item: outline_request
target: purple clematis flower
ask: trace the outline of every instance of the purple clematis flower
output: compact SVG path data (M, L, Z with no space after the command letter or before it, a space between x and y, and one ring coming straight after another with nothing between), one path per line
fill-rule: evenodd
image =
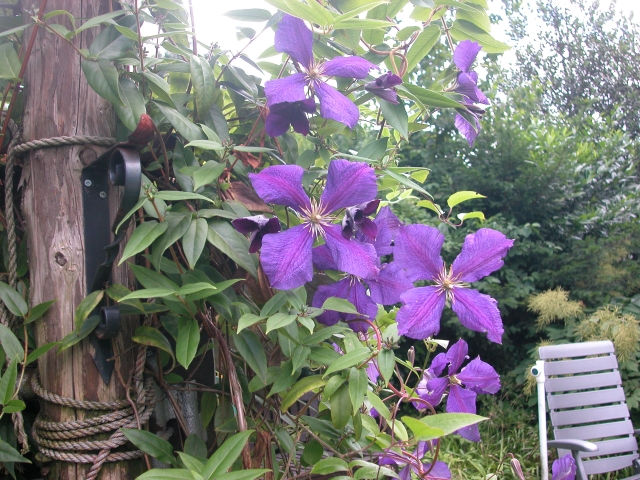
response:
M366 164L337 159L329 164L326 186L319 200L309 198L302 188L303 168L295 165L278 165L269 167L256 174L248 174L257 193L265 202L283 205L292 209L301 220L301 224L282 232L264 237L261 258L263 268L273 287L284 290L296 288L311 280L313 275L312 250L314 240L320 237L324 239L338 270L362 277L374 275L377 269L374 246L343 238L341 226L332 222L336 219L334 211L372 201L377 193L376 177L373 169Z
M342 320L348 323L353 330L359 332L366 332L370 326L365 322L358 322L357 319L363 316L372 321L376 318L378 310L378 304L387 305L392 305L399 302L402 294L413 286L407 279L403 271L396 263L392 262L381 266L374 271L372 275L363 278L356 275L349 275L334 284L320 286L313 297L312 306L317 308L321 307L328 298L333 297L343 298L352 303L360 315L350 314L328 310L317 317L318 321L326 325L333 325ZM314 249L313 256L313 263L318 270L339 270L327 245L322 245ZM369 295L367 292L368 285Z
M498 392L501 386L499 376L491 366L477 357L458 373L463 362L467 358L468 346L462 338L445 353L441 353L436 356L416 389L418 396L433 406L439 405L448 389L446 413L476 413L476 400L477 394L494 394ZM477 425L471 425L457 431L462 437L472 441L479 441L480 437ZM447 376L439 377L449 364ZM414 402L415 406L423 406L418 402Z
M367 217L375 213L381 200L376 199L366 204L346 208L342 223L342 231L343 235L346 239L350 239L356 231L361 231L367 240L374 241L377 234L377 227L375 223Z
M504 257L515 241L506 238L504 234L495 230L483 228L465 238L461 252L447 271L440 253L445 238L436 228L424 225L408 225L401 228L395 240L394 259L405 270L409 281L432 280L436 285L411 289L402 295L402 300L405 305L397 312L398 334L417 339L424 339L439 332L441 315L447 299L463 325L473 331L486 332L489 340L500 344L503 331L503 326L496 300L475 290L467 288L466 283L477 281L502 267Z
M466 111L468 118L458 113L455 118L455 125L458 130L467 140L470 146L472 146L481 128L480 125L479 120L485 112L483 109L471 104L465 104L464 107L463 113ZM469 116L473 123L470 123Z
M256 215L258 216L253 216L234 219L231 223L236 230L243 234L250 234L250 244L249 253L255 253L261 248L264 235L280 232L280 223L277 217L273 217L269 218L263 215Z
M394 74L391 72L387 72L376 79L376 80L369 82L364 86L365 90L393 104L398 104L397 94L393 88L398 85L402 84L402 80L399 76Z
M552 465L552 480L575 480L576 474L576 464L574 459L570 454L566 454L565 456L554 461Z
M325 78L332 77L363 79L368 75L369 71L378 67L370 62L358 56L339 57L323 62L314 59L312 50L313 34L306 26L303 20L287 15L280 22L275 37L275 50L290 55L296 64L299 72L287 77L265 82L265 93L269 107L286 102L292 103L306 100L309 96L309 92L318 97L320 104L320 115L324 118L331 119L344 124L351 128L355 126L359 117L358 107L344 95L326 83Z
M478 43L470 40L463 40L456 48L454 52L453 59L455 66L462 71L458 74L455 89L453 90L467 97L472 101L478 103L489 104L487 97L477 88L478 76L475 71L470 70L471 66L475 60L479 52L482 48Z
M271 106L265 122L265 128L268 135L272 137L280 136L287 132L291 125L296 132L306 136L309 132L310 126L306 113L314 113L316 109L315 101L311 98L307 99L295 102L285 102L276 104Z
M404 225L391 210L388 206L381 208L373 222L376 227L376 236L373 242L361 230L356 233L356 238L363 242L373 243L378 256L381 257L393 254L393 242L400 228Z

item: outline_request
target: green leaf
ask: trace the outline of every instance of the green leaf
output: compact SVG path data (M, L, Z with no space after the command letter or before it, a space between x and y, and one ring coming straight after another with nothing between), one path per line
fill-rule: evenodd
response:
M264 475L266 473L272 471L268 469L248 469L244 470L230 472L217 475L215 480L253 480Z
M9 328L4 325L0 324L0 342L2 346L7 357L11 360L15 360L22 361L25 353L24 348L16 336Z
M193 173L194 185L194 191L201 187L212 183L219 178L220 175L225 171L226 165L223 163L219 163L212 160L209 160L201 167Z
M121 302L132 299L136 299L159 298L165 297L176 294L176 291L170 289L164 288L153 288L149 289L143 289L135 291L127 295L120 300Z
M202 131L203 130L175 109L168 105L155 101L154 104L158 107L161 112L181 136L185 138L187 141L191 142L195 140L204 140L206 137Z
M145 100L135 83L131 79L124 77L119 78L120 94L123 105L114 104L114 109L120 120L129 131L135 131L142 114L146 113ZM139 201L146 202L147 198L143 198ZM131 210L136 211L139 207ZM125 218L129 218L128 214Z
M481 45L486 53L502 53L510 49L510 46L497 40L481 28L465 20L455 20L451 28L450 32L453 38L460 41L468 39L475 41Z
M171 345L165 336L160 331L155 328L146 326L141 326L136 328L135 334L130 338L136 342L141 344L158 348L166 352L175 360L175 357Z
M145 71L143 74L152 92L162 101L168 104L169 106L174 107L176 106L170 94L170 87L166 80L160 76L152 72Z
M319 461L315 463L311 471L312 474L325 475L341 471L348 471L348 466L347 462L339 458L335 457L330 457L328 458L324 458Z
M258 337L253 332L245 330L240 333L232 335L233 341L238 351L242 357L256 374L260 377L265 385L267 382L267 361L264 349Z
M308 346L302 345L297 345L294 350L292 354L292 369L294 373L306 362L311 350Z
M248 313L242 316L238 321L237 333L240 333L244 329L253 325L265 319L267 317L258 316L254 314Z
M5 414L9 414L25 410L26 406L26 404L21 400L13 399L15 400L9 400L1 411Z
M323 13L316 10L311 6L305 4L297 0L264 0L269 4L288 14L322 26L327 26L333 23L333 16L329 22L325 24L326 18Z
M371 356L371 351L367 348L363 347L359 347L340 357L332 363L324 374L324 377L334 372L346 369L363 362Z
M135 429L121 428L120 430L130 442L134 444L137 448L150 455L156 458L163 463L177 465L176 459L173 453L173 446L167 441L154 434L147 431Z
M386 382L390 381L394 371L396 362L395 355L392 349L383 348L379 353L377 359L379 369L382 376Z
M429 200L423 200L416 203L417 207L424 207L435 212L436 214L440 215L444 214L443 210L437 205L433 202Z
M376 394L371 391L367 391L367 398L371 404L376 410L385 420L390 421L391 417L390 412L388 408Z
M234 146L233 150L236 151L242 152L257 153L264 153L275 152L277 151L271 148L252 146L238 145L240 146Z
M13 42L7 42L0 45L0 78L11 79L15 79L19 78L21 67L21 63L13 45Z
M448 198L447 203L451 208L461 203L471 199L481 198L485 198L487 197L476 192L470 191L460 191L453 194Z
M24 323L27 324L32 322L42 317L48 310L55 301L56 300L51 300L37 305L30 309Z
M208 242L217 248L244 269L252 275L257 278L257 272L255 264L251 256L248 252L249 247L249 243L245 236L236 231L230 224L223 220L212 219L208 221L209 227L207 238Z
M206 201L213 203L213 200L202 195L195 193L184 192L176 191L170 191L166 190L155 193L155 198L157 198L168 201L198 200Z
M189 228L182 238L183 251L191 269L195 268L196 263L200 256L205 246L208 232L208 225L206 220L202 218L197 218L191 224Z
M425 106L433 108L460 108L460 104L454 100L446 96L428 89L410 84L406 83L396 87L398 90L407 92L414 97Z
M145 472L142 475L138 476L136 480L195 480L195 478L189 470L183 469L177 469L152 469Z
M391 27L395 25L394 23L386 20L366 19L356 18L352 18L343 20L335 24L335 29L343 29L366 30L378 29Z
M13 315L20 317L27 315L28 311L28 306L20 294L14 289L4 282L0 282L0 299Z
M81 326L63 338L63 339L60 343L57 351L59 353L67 349L76 344L89 335L93 331L100 321L100 315L93 315L82 322Z
M347 300L343 298L335 297L330 297L326 299L321 308L324 310L330 310L349 314L353 314L360 315L353 304Z
M27 365L33 362L43 355L51 349L60 344L60 341L51 342L41 346L34 350L27 356L26 365Z
M456 12L456 18L459 20L464 20L474 24L483 30L488 33L491 31L491 22L489 16L483 10L478 10L473 12L465 10L459 9Z
M9 365L2 376L0 380L0 403L6 405L11 399L13 395L16 384L17 372L18 359L14 359Z
M148 247L161 235L167 230L168 224L167 222L163 222L159 223L155 220L151 220L140 224L136 228L127 242L118 265L120 265L127 259L143 251Z
M332 348L327 345L323 346L314 345L309 348L311 348L311 352L309 356L309 359L314 362L323 365L331 365L340 355Z
M301 459L302 459L304 465L313 465L322 458L324 451L323 446L316 440L312 438L306 444L303 451Z
M109 21L117 17L121 16L125 14L125 10L117 10L110 12L90 18L82 24L84 25L77 28L74 33L76 35L89 28L95 27L100 25L104 23L109 23Z
M115 66L108 59L99 59L96 61L82 60L81 65L87 81L93 90L99 95L113 104L123 106L124 104L120 97L119 90L119 74Z
M217 405L217 397L215 393L211 392L203 392L202 395L200 413L201 411L202 426L206 429L214 415Z
M343 429L347 424L353 410L349 392L349 386L343 383L331 397L330 401L331 411L331 419L334 427L339 430Z
M201 473L203 480L218 480L233 465L245 446L253 430L247 430L236 434L226 440L213 454L206 463Z
M77 330L89 315L99 304L101 302L104 295L104 290L99 290L89 294L87 297L82 300L76 309L75 314L75 324Z
M20 453L12 447L6 442L0 438L0 462L5 464L14 462L27 463L32 463L27 459L19 454Z
M99 34L91 44L89 48L90 54L103 59L112 60L116 60L124 56L136 43L129 38L121 34L113 25L109 25ZM130 27L134 27L136 23L135 19L133 15L129 15L117 21L121 26Z
M407 52L407 74L408 76L420 62L431 50L437 43L442 33L440 27L436 25L430 25L421 32Z
M243 9L227 11L223 15L231 18L234 20L246 22L262 22L267 21L271 19L272 15L270 11L263 9L255 8L253 9Z
M267 319L267 327L266 331L267 335L270 331L280 328L284 327L292 323L297 319L297 315L290 315L283 313L277 313Z
M463 221L474 218L480 219L481 221L485 221L485 216L483 212L479 211L472 211L474 212L462 213L457 214L457 218Z
M219 151L224 151L225 147L218 142L209 140L195 140L186 144L185 147L189 147L190 146L195 148L199 148L204 150Z
M200 340L200 335L198 322L194 318L188 319L182 318L179 320L178 335L176 345L176 359L184 368L188 368L195 357Z
M329 326L331 327L326 327L311 334L304 338L303 343L307 345L313 345L324 341L330 338L331 336L342 333L345 329L345 327L337 326Z
M206 59L191 55L190 68L192 82L195 93L196 105L199 118L203 117L213 103L216 95L216 84L212 69L210 65Z
M430 197L432 196L417 183L401 174L398 174L388 169L382 171L390 177L396 180L401 184L412 189L416 190L421 193Z
M384 117L387 123L394 127L405 139L409 137L408 122L408 116L403 103L401 99L398 99L398 104L394 104L380 98L379 103Z
M358 151L357 156L374 160L381 160L385 155L387 150L388 142L388 138L381 138L376 140L365 145L362 149Z
M286 412L290 406L291 406L304 394L314 389L324 386L327 382L327 380L323 379L321 375L314 375L312 376L304 377L297 382L282 399L281 406L281 411Z
M164 288L174 291L178 290L178 285L165 276L154 271L137 265L129 264L129 266L137 280L142 286L148 289L153 288Z
M354 412L359 410L364 400L368 385L368 376L366 370L353 367L351 367L348 386L349 390L349 394Z
M429 415L419 420L423 423L430 427L443 430L445 435L448 435L462 428L487 420L487 418L473 414L461 413L444 413L442 414ZM401 419L405 422L405 416Z
M428 440L444 436L444 430L427 426L427 425L419 420L413 418L411 417L405 416L401 418L405 425L411 429L414 434L414 440L419 441Z

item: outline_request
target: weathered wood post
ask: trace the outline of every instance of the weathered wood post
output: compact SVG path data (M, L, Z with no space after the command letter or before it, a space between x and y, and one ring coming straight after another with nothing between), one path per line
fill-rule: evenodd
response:
M85 145L37 150L25 156L23 209L27 227L32 305L55 298L56 302L36 327L38 345L61 339L74 329L74 310L87 293L84 256L85 250L82 200L81 169L94 161L105 148ZM25 141L61 136L85 135L113 137L115 133L115 117L110 104L94 93L85 81L81 68L81 58L75 50L61 38L41 28L25 74L25 100L23 134ZM86 340L60 354L53 350L39 360L39 376L44 389L65 397L86 400L106 401L125 398L125 390L119 381L117 373L113 374L109 385L105 385L93 361L93 346ZM87 19L107 12L118 5L110 0L49 0L46 11L67 10L77 19ZM122 324L120 336L114 341L116 353L126 352L116 358L116 366L126 381L132 369L134 352L130 348L130 338L136 326L130 321ZM139 460L104 464L99 479L120 480L134 478L140 471ZM89 417L92 413L43 402L41 414L49 420L62 422ZM48 478L68 480L84 479L91 465L54 462ZM90 29L73 39L77 48L87 48L100 29ZM114 281L127 284L124 270L115 268ZM24 10L28 11L38 7L40 1L24 0Z

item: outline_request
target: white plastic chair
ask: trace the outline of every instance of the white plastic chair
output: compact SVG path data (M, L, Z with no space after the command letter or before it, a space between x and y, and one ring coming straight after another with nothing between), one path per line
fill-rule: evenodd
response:
M633 434L640 435L640 430L633 430L612 342L600 341L571 344L547 346L539 348L540 359L531 370L537 381L540 437L540 451L542 462L542 480L548 480L548 448L557 448L559 457L571 453L577 464L576 480L587 480L587 475L613 472L630 466L634 467L634 475L624 480L640 480L640 466L637 441ZM547 404L555 440L547 441Z

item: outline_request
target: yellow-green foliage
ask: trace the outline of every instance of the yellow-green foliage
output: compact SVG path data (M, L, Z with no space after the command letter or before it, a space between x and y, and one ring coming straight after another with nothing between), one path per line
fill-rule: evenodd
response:
M640 331L638 327L638 322L634 316L629 314L621 314L618 307L610 306L606 306L600 308L595 312L577 325L576 332L580 340L588 341L609 339L613 341L618 359L621 363L634 357L640 340Z
M553 322L559 320L565 320L582 316L582 303L568 300L569 292L565 291L561 288L553 290L548 290L539 294L530 297L528 303L528 309L538 314L537 325L538 331Z

